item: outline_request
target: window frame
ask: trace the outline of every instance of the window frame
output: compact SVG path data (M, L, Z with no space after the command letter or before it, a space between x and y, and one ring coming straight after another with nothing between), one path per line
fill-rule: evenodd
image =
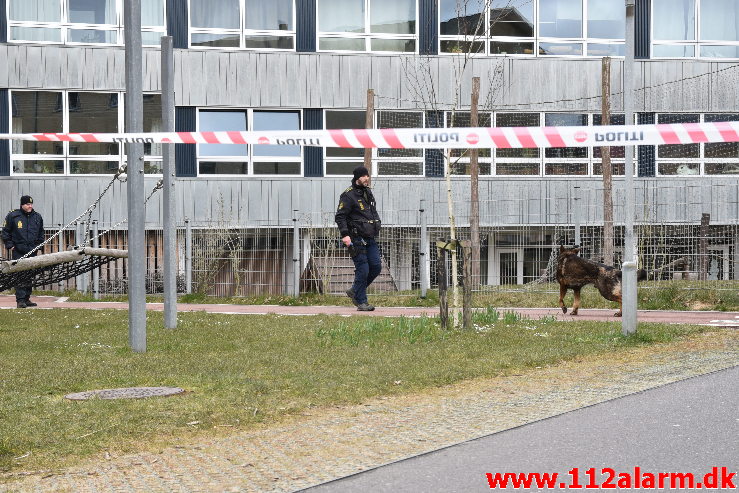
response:
M292 30L283 30L251 29L246 27L246 0L238 0L239 6L239 28L202 28L193 26L191 11L192 0L187 0L188 22L188 49L199 50L253 51L276 52L292 52L296 51L297 35L296 36L297 10L296 1L291 1L292 9ZM193 34L230 34L239 36L239 42L238 46L229 47L211 46L203 46L193 45ZM270 36L292 38L292 48L253 48L245 46L247 36Z
M414 0L415 6L415 34L371 33L371 16L372 0L363 0L365 8L364 11L364 31L361 33L355 33L328 31L320 31L320 4L321 0L316 0L316 25L315 40L316 52L323 53L344 53L348 54L359 53L395 54L393 55L410 54L419 54L420 0ZM348 50L320 49L320 43L322 38L327 39L360 39L364 41L364 50ZM372 50L371 48L373 39L383 40L414 41L414 51L386 51Z
M70 21L70 12L67 4L69 0L57 0L60 6L60 22L46 21L19 21L10 19L10 1L6 2L5 14L7 21L7 44L31 44L54 45L87 46L124 46L124 0L114 0L116 12L115 16L116 24L79 23ZM60 29L60 41L39 41L19 39L12 39L12 28ZM100 42L87 42L71 41L70 31L90 30L114 32L116 39L114 43ZM160 37L167 35L167 4L166 0L161 0L163 25L159 26L141 25L142 34L147 32L160 33ZM153 45L146 44L142 46L151 47L161 45L158 43Z
M195 151L197 177L215 178L222 177L239 178L254 177L258 178L269 177L273 178L278 177L289 178L302 177L304 173L304 166L305 146L299 146L299 156L258 156L254 155L254 144L246 144L247 156L200 156L200 144L197 144ZM297 113L299 126L298 131L303 129L303 109L279 108L272 108L266 107L252 108L213 106L196 107L196 131L200 131L201 112L245 112L247 116L247 131L254 131L254 112L274 112ZM247 166L247 173L243 174L221 173L200 173L200 165L202 161L207 162L239 163L244 161ZM298 174L258 174L254 173L254 164L259 162L292 163L298 163L299 169Z

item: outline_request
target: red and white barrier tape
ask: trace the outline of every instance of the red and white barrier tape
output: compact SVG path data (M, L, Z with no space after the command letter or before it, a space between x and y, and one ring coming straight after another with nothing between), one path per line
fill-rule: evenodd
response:
M709 142L739 142L739 122L715 122L711 123L660 124L654 125L572 127L510 127L421 129L417 128L273 131L266 132L248 131L195 132L107 134L103 133L51 134L0 134L0 139L39 141L98 142L129 143L230 144L288 145L353 148L530 148L681 144Z

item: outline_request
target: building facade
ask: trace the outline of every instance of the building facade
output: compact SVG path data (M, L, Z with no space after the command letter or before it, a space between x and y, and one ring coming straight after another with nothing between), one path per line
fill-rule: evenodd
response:
M611 80L612 124L624 124L622 89L625 13L623 0L142 0L142 37L144 44L144 132L161 130L159 38L172 35L175 48L175 118L177 131L330 129L365 127L367 90L374 89L375 127L468 126L472 77L481 77L480 126L600 125L602 56L613 57ZM0 0L0 132L123 132L124 96L123 0ZM297 212L314 218L331 212L354 167L363 161L363 151L290 146L202 145L176 145L177 218L206 223L222 218L235 227L291 227ZM636 0L636 123L664 123L724 121L739 119L739 2L732 0ZM598 148L487 150L480 151L480 198L497 204L482 224L492 228L510 220L525 227L572 223L576 193L596 197L602 190L602 156ZM49 224L67 224L97 198L126 159L122 146L116 144L0 142L0 203L9 210L21 194L32 194ZM663 224L699 221L701 212L712 211L712 222L736 224L738 198L739 144L695 144L676 146L641 146L636 150L637 194L663 206L658 220ZM470 158L465 152L451 153L447 163L442 150L378 150L373 150L372 171L380 205L394 217L386 226L418 226L418 219L403 211L417 211L425 199L429 225L447 225L445 169L450 170L459 215L465 216ZM125 185L117 182L92 217L111 225L126 217ZM161 175L161 146L146 145L146 184L152 188ZM721 189L722 200L703 192L693 208L681 202L685 188ZM147 224L160 228L161 198L154 198L147 206ZM623 178L623 148L614 148L612 156L616 188ZM602 212L594 207L581 218L586 225L602 222Z

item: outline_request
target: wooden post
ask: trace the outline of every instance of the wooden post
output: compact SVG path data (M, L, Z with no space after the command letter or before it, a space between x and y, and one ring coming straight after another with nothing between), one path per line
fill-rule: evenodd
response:
M472 329L472 322L471 318L472 312L471 308L472 292L472 281L471 268L473 263L470 252L474 250L474 246L471 247L471 241L460 241L462 247L463 265L463 329Z
M439 293L440 317L441 327L444 329L448 328L448 321L449 315L448 311L447 290L446 254L446 249L437 247L437 278Z
M614 265L614 236L613 213L612 184L612 169L610 147L601 146L602 162L603 200L603 215L604 219L603 234L603 262L607 265ZM604 57L602 60L602 112L601 125L610 125L610 95L611 87L610 83L611 61L610 57Z
M367 94L367 102L366 117L365 128L370 129L374 128L374 89L368 89ZM372 148L365 148L364 153L364 167L368 169L370 174L370 181L372 174Z
M465 269L463 273L463 283L466 283L466 276L471 276L470 280L476 287L479 283L480 277L480 236L479 225L480 221L479 214L479 164L478 159L479 153L478 149L470 149L470 223L471 245L472 250L471 255L471 269L469 272ZM473 77L472 82L471 110L470 115L470 123L471 127L479 127L478 110L480 86L480 77Z
M710 214L703 212L701 220L699 244L699 269L698 276L699 280L707 280L708 274L708 267L709 263L708 254L708 238L709 232Z

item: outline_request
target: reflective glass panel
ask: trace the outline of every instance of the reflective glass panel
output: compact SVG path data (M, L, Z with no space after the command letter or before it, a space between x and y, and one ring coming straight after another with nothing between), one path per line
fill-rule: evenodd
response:
M451 40L442 40L440 44L441 46L441 52L448 53L457 53L462 54L466 53L473 54L485 54L485 43L481 42L474 42Z
M655 40L695 40L695 0L653 0L653 14L652 18L653 28L653 36Z
M406 34L415 34L416 30L416 0L371 0L370 7L370 32L375 33Z
M68 32L68 40L71 42L93 44L113 44L117 43L118 36L116 31L85 29L70 29Z
M239 4L239 0L190 0L190 12L191 24L193 27L206 28L239 29L240 25L239 19L240 15Z
M373 39L370 41L371 51L380 52L404 52L411 53L415 52L415 40L379 39Z
M558 43L540 42L539 47L539 55L562 56L581 56L583 47L581 43Z
M484 11L486 4L486 0L440 0L439 4L440 26L439 34L444 35L473 35L485 32L485 18Z
M162 117L161 96L158 94L145 94L143 97L143 132L162 132ZM162 143L145 143L144 146L145 155L162 156Z
M240 36L237 34L227 34L205 33L191 33L191 46L212 47L219 47L230 48L239 47Z
M588 30L587 37L592 38L625 39L625 7L623 2L608 0L588 0L588 15L587 26Z
M683 159L684 158L700 158L700 144L676 144L674 145L661 145L657 146L657 156L661 158ZM700 115L696 114L657 114L657 124L697 123L700 122ZM685 175L690 173L681 173Z
M60 160L53 161L49 160L13 160L13 173L33 173L56 174L62 174L64 171L64 162Z
M293 22L293 0L246 0L245 5L245 25L246 29L262 30L286 30L290 31L294 29Z
M212 174L224 174L243 175L248 174L248 162L213 162L201 161L199 164L199 174L203 175Z
M492 0L490 18L490 32L492 36L534 37L534 10L535 2L531 0Z
M11 92L12 115L12 133L61 133L63 129L63 121L62 92L36 92L15 91ZM13 154L63 154L63 144L59 142L40 142L13 140L11 142Z
M330 162L326 162L326 175L344 175L351 176L353 175L353 171L357 166L361 165L361 162Z
M377 128L423 128L423 113L419 112L391 111L380 111L377 115ZM419 157L423 156L423 149L378 149L377 152L378 157Z
M739 158L739 142L727 142L725 143L708 143L704 144L704 156L707 158ZM739 121L739 114L704 114L704 122L716 122ZM709 174L708 167L708 163L706 163L706 173Z
M61 29L55 28L40 28L28 27L10 26L10 39L14 40L48 42L61 42Z
M69 131L73 133L118 133L118 94L112 93L69 92L68 97L69 119ZM85 143L69 142L69 155L113 155L118 154L118 144L112 143Z
M700 7L701 39L710 40L733 41L739 41L739 3L735 0L701 0Z
M116 11L116 0L68 0L68 4L69 14L68 12L69 21L74 23L97 24L117 24Z
M496 127L538 127L540 124L540 115L537 113L496 113ZM518 149L496 149L496 156L500 158L538 158L540 154L539 148L520 148ZM508 169L508 164L501 169ZM499 173L497 174L508 174L510 173ZM538 174L538 167L535 174Z
M290 50L294 49L294 38L291 36L246 36L244 47L254 49L277 49Z
M259 175L295 175L300 174L300 163L296 162L256 162L253 164L254 168L254 174Z
M582 37L582 21L583 17L582 6L582 0L540 0L540 17L539 21L540 31L539 35L543 37L577 38Z
M141 0L141 22L142 26L155 26L159 27L164 26L164 5L163 0Z
M8 8L9 10L9 19L17 21L48 22L61 22L61 3L57 0L9 0Z
M365 39L357 38L358 39L346 38L319 38L319 50L336 51L365 51Z
M503 42L493 41L490 45L490 54L493 55L519 54L526 55L532 55L534 52L534 43L520 42Z
M116 173L119 167L119 161L94 161L70 160L70 173L75 174L112 174Z
M381 161L377 163L377 171L378 175L400 176L405 175L418 175L422 174L423 168L423 163L419 162L415 162L411 163L407 162L395 162Z
M247 131L247 115L246 111L219 111L201 110L199 113L199 131ZM247 145L231 144L199 144L199 156L248 156L248 151Z
M611 44L589 43L587 46L588 56L595 56L599 57L610 56L625 56L625 44Z
M361 33L365 32L365 7L364 0L318 0L318 30L321 32L352 32Z
M707 46L705 45L700 47L700 56L708 58L739 58L739 46L736 45L732 46L712 46L714 45Z
M285 130L300 130L300 114L297 112L281 111L254 111L253 118L254 131ZM294 145L254 145L253 150L254 156L293 156L298 157L302 154L300 146Z
M695 47L692 45L653 45L653 55L656 59L660 57L667 58L676 58L695 57Z
M700 165L697 163L658 163L658 171L660 175L700 175Z

